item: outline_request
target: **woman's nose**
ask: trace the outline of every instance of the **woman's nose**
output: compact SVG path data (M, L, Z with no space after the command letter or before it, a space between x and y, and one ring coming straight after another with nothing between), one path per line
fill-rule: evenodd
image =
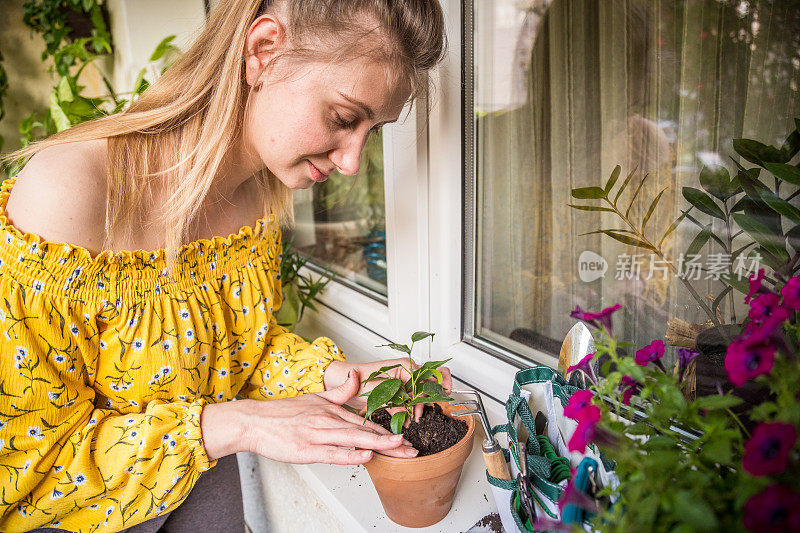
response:
M348 136L346 140L329 154L329 158L336 166L341 174L348 175L357 175L360 169L360 158L366 139L354 134Z

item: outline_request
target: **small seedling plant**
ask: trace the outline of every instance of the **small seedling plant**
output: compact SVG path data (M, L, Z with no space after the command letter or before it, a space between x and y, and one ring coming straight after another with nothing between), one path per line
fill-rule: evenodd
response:
M380 368L362 382L365 384L372 381L381 381L371 392L360 395L367 397L367 407L365 415L365 423L378 409L402 407L404 409L392 415L389 427L394 434L401 434L406 421L412 421L414 405L419 404L453 400L444 391L442 383L443 377L438 368L450 360L430 361L415 369L412 354L414 344L429 337L433 339L434 333L419 331L411 335L411 346L393 343L377 346L386 347L408 354L408 368L399 363ZM411 377L406 381L392 376L389 372L401 366Z

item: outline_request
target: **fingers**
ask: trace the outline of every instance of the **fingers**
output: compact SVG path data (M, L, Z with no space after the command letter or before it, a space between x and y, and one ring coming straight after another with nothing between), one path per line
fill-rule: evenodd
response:
M452 388L452 378L451 373L449 368L445 367L441 367L438 369L442 375L442 385L445 392L449 394Z
M402 446L397 448L386 450L380 450L375 452L385 456L401 458L406 458L417 457L419 451L410 446Z
M402 445L403 439L402 435L379 435L371 431L363 429L359 427L349 427L351 428L329 429L316 429L311 435L311 443L319 445L332 445L337 446L376 450L387 450L396 448Z
M351 450L334 446L326 446L316 446L309 448L305 463L319 463L345 465L354 465L363 464L371 460L374 452L370 450Z
M351 369L345 382L339 386L331 390L318 393L319 396L335 404L340 405L344 404L358 393L360 385L360 379L359 372L355 369Z
M418 404L414 406L414 422L418 422L423 413L424 408L424 404Z

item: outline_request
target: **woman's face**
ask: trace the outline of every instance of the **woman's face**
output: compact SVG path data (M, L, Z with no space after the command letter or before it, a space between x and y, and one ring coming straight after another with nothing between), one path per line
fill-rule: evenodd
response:
M384 64L365 58L341 64L306 63L301 66L296 61L279 61L275 70L261 77L263 84L257 92L252 93L244 134L247 149L255 158L254 164L264 166L289 188L304 189L324 180L335 170L347 175L358 174L361 152L369 136L384 124L397 120L410 94L410 88L389 86L387 68Z

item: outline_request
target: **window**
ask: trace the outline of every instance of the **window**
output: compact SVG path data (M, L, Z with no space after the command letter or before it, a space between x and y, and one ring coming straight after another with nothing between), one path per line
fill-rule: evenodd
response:
M335 171L328 180L309 189L294 191L295 227L287 236L296 249L311 256L314 264L321 269L335 273L337 281L386 303L387 288L386 231L383 161L383 135L379 132L370 137L362 154L361 167L358 176L344 176Z
M672 233L658 245L670 226L690 205L683 193L684 186L701 190L700 171L722 167L735 177L737 170L732 158L752 167L732 150L732 139L746 138L781 147L800 111L800 19L795 2L584 0L496 0L492 2L466 2L466 58L465 142L467 249L465 330L467 337L519 355L529 360L556 353L573 320L569 315L576 305L595 311L616 303L624 305L615 322L619 335L640 345L664 336L669 324L741 321L743 293L726 288L724 276L746 276L758 269L760 259L753 245L734 255L749 239L730 218L733 201L717 202L726 215L718 219L694 208ZM571 205L610 207L586 190L575 199L572 188L603 187L618 165L621 170L610 199L630 174L631 180L618 200L620 212L579 210ZM632 245L645 219L645 235L655 249ZM797 201L791 184L782 184L781 195ZM699 236L705 227L721 240Z

